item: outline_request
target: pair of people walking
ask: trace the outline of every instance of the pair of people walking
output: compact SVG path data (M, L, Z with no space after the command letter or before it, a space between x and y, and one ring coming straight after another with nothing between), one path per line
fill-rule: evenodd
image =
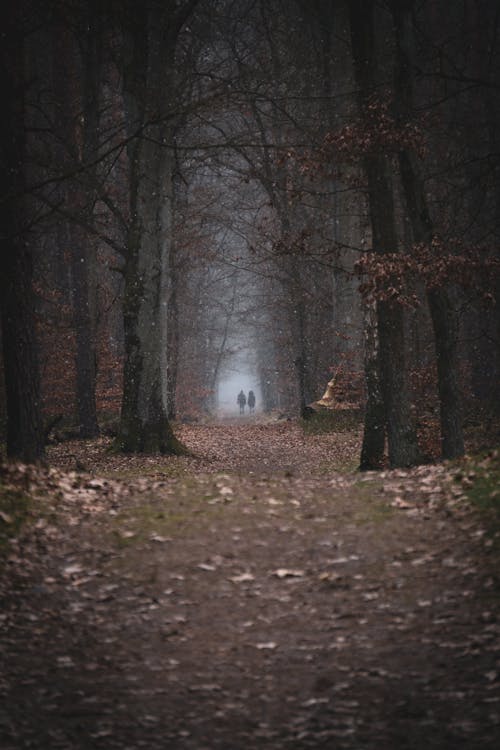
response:
M247 398L243 390L241 390L237 397L237 401L239 408L240 414L244 414L246 404L248 404L250 414L253 413L255 406L255 396L253 390L250 390L248 394L248 401L247 403Z

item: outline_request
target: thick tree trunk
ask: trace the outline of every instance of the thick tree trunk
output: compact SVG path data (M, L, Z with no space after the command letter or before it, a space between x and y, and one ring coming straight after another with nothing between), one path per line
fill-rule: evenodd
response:
M143 141L136 153L136 163L131 165L136 189L136 200L131 209L136 218L130 232L127 250L125 281L124 317L125 331L125 353L124 386L119 444L123 451L177 453L181 448L173 436L168 417L166 348L167 350L165 277L168 272L168 259L170 224L169 204L171 197L168 193L170 170L168 151L160 149L160 154L152 142Z
M96 241L88 232L82 239L84 251L80 272L74 289L75 299L80 295L81 301L80 312L75 308L77 331L77 385L79 396L80 436L91 438L99 434L96 401L96 370L97 364L96 341ZM96 168L90 166L97 157L99 146L100 93L102 66L102 30L98 20L98 3L93 0L88 5L87 11L85 42L83 53L83 116L84 120L83 133L83 162L85 166L84 183L88 186L86 192L87 201L86 212L89 222L93 221L97 179Z
M30 247L15 237L11 221L7 220L2 210L2 228L8 232L8 236L3 238L2 243L3 272L2 295L2 333L4 366L7 407L7 455L28 462L35 462L43 458L44 450L43 429L42 424L38 364L35 335L35 321L32 282L33 265ZM10 211L20 211L19 205L15 206L9 202Z
M462 417L462 404L459 377L459 327L457 315L449 288L427 288L427 298L433 327L437 362L438 390L440 403L441 445L443 459L459 458L464 452ZM400 158L400 168L404 193L414 237L417 242L430 242L432 237L432 225L421 181L408 153L401 153Z
M125 353L123 398L118 447L125 452L182 453L184 449L174 436L168 419L167 308L169 277L169 256L172 239L173 166L172 145L172 127L167 125L166 116L172 61L172 40L164 38L164 19L159 11L149 14L137 13L134 26L129 35L129 59L124 71L124 92L129 136L134 136L129 145L130 195L130 227L126 254L124 308Z
M305 299L304 282L302 275L302 266L303 260L298 256L294 247L293 218L286 201L276 201L281 224L281 241L289 248L289 253L286 257L287 267L283 276L284 291L288 302L288 312L290 332L293 344L293 363L295 371L299 411L302 418L307 418L309 414L308 406L313 400L312 390L310 386L311 378L309 348L307 337L307 307ZM283 185L287 180L283 178Z
M34 298L32 285L33 267L32 249L25 235L24 171L25 165L24 78L24 42L21 25L23 3L19 2L15 8L9 7L4 14L4 29L0 58L0 91L4 109L1 121L0 225L1 229L0 247L2 260L1 287L1 316L7 412L7 455L28 462L36 462L43 458L44 446L41 413L38 363L35 334Z
M380 301L377 305L380 375L385 415L385 425L375 422L382 417L380 409L369 410L370 419L365 424L365 446L380 446L380 434L386 426L387 432L390 465L394 467L413 465L418 462L419 456L416 432L412 417L406 368L404 324L404 313L402 307L392 301ZM380 254L382 263L384 253L397 251L398 243L395 228L393 193L387 156L372 152L365 157L363 165L368 187L369 212L371 221L373 250ZM358 88L360 108L364 110L376 89L376 61L374 52L373 3L360 0L352 0L350 6L351 39L356 83ZM374 382L371 375L367 380L367 388ZM373 402L377 403L378 395L373 393ZM370 458L365 455L364 462L370 463ZM378 457L373 455L373 462L378 461Z
M438 388L440 409L442 457L446 459L456 458L464 455L463 423L461 390L459 380L459 328L457 314L450 293L445 289L428 289L427 297L433 325L437 360Z
M437 364L440 411L442 456L447 459L459 457L465 453L462 428L462 410L459 377L459 323L450 290L444 286L427 289L427 298L433 326ZM413 104L413 68L412 63L413 31L411 13L412 0L407 0L406 4L392 3L397 47L396 56L396 109L400 117L405 120L412 116ZM399 155L400 174L408 213L415 241L430 244L434 233L432 222L416 156L405 148Z
M390 465L394 467L410 466L418 462L419 456L416 431L411 410L407 373L404 310L397 302L387 301L377 301L380 376L385 414ZM380 254L382 263L384 252L396 251L397 245L392 188L385 157L370 156L365 159L365 173L367 177L373 242L373 249Z
M71 260L71 295L75 338L76 404L79 433L82 438L92 438L99 434L95 396L96 371L95 330L92 300L94 293L94 241L82 227L83 222L92 222L93 203L92 196L96 180L95 169L86 165L95 157L97 149L99 70L99 57L95 35L89 19L83 56L80 62L76 45L71 36L69 28L65 26L56 29L54 51L59 64L55 69L55 88L58 93L59 105L57 120L62 147L61 158L70 169L78 165L86 168L79 182L66 183L61 186L64 196L65 209L68 216L64 238ZM80 63L83 67L83 87L81 83Z

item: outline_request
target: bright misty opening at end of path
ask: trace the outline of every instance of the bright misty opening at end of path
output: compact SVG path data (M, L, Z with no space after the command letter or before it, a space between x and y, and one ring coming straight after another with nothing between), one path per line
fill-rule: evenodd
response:
M226 377L221 379L218 386L218 410L219 416L232 416L239 415L239 406L237 402L237 397L242 389L247 400L244 411L244 415L249 415L248 398L249 391L253 390L255 397L255 413L261 411L262 403L258 375L252 368L250 363L238 360Z

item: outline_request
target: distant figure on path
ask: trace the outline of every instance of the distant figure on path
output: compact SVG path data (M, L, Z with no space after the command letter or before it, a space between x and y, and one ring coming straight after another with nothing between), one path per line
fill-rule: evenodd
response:
M237 398L237 402L239 405L240 410L240 414L244 414L244 411L246 403L246 397L243 391L244 390L241 390Z
M253 390L250 390L248 396L248 401L249 413L253 413L255 406L255 400L256 402L255 396Z

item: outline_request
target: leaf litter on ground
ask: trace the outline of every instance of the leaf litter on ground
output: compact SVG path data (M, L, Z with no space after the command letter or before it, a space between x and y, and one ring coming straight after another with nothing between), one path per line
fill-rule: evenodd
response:
M0 685L2 704L11 710L6 724L0 711L0 729L12 745L52 747L57 736L71 749L75 713L98 703L100 716L88 715L87 736L109 750L130 745L158 750L170 736L172 747L198 748L211 741L237 748L258 748L263 737L271 749L299 742L305 747L321 747L333 737L340 748L400 747L400 738L415 730L409 707L425 718L420 733L429 747L444 727L456 746L496 747L499 728L500 616L494 539L471 509L467 493L479 472L466 462L364 474L336 472L356 459L360 434L304 436L297 423L190 426L181 428L181 438L195 455L178 459L109 455L107 441L77 441L51 449L52 469L12 465L1 468L3 485L25 490L33 499L27 525L10 541L0 587L7 608L2 612L0 644L8 657ZM26 718L19 707L27 697L36 708ZM54 692L45 676L50 673L61 688ZM88 470L75 471L76 461Z

